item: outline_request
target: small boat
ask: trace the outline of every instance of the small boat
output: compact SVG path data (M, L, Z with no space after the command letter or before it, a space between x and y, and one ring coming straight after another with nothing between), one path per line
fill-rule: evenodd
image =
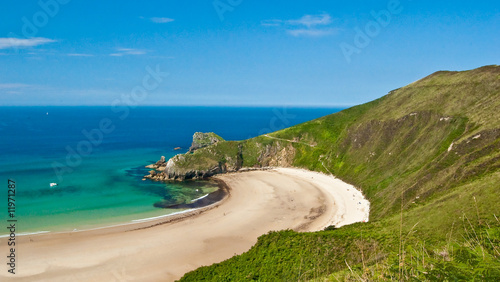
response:
M183 149L181 147L178 147L174 148L174 150L178 150Z
M53 187L59 185L56 183L50 183L50 187Z

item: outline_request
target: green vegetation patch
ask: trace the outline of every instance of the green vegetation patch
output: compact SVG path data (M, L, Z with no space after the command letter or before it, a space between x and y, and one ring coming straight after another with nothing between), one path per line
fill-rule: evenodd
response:
M499 219L500 213L500 110L500 66L489 66L465 72L438 72L402 88L393 91L378 100L269 134L238 142L222 142L200 150L203 157L192 159L186 165L198 166L198 162L219 162L222 157L240 158L242 166L257 167L275 164L276 156L291 160L289 165L332 174L362 190L371 204L370 223L352 225L333 230L311 233L298 233L291 231L274 232L260 237L258 242L250 251L218 264L201 268L185 275L181 281L244 281L251 280L266 281L319 280L323 281L362 280L481 280L500 281Z

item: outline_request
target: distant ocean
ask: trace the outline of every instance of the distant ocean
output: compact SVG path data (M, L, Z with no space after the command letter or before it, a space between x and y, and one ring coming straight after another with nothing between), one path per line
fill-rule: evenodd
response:
M1 195L1 206L2 222L6 223L8 218L7 208L8 178L16 182L15 208L16 230L17 234L49 231L53 232L89 229L160 216L179 211L154 208L154 203L163 201L172 202L188 202L215 190L216 186L212 182L162 183L141 179L149 171L144 166L157 161L162 156L169 158L178 153L185 153L189 147L194 132L215 132L227 140L241 140L284 128L342 110L337 108L264 108L198 107L143 107L131 108L129 113L112 111L111 107L0 107L0 173L3 184ZM8 230L2 228L0 235L6 235ZM51 188L49 183L58 183Z

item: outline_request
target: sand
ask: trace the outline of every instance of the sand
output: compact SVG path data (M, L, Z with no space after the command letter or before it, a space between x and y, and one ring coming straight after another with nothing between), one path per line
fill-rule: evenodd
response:
M7 266L3 262L0 274L0 280L5 281L5 278L22 281L172 281L181 277L185 273L201 266L213 264L249 250L257 241L258 237L274 230L292 229L300 232L317 231L331 225L339 226L368 220L369 203L354 187L331 176L299 169L285 168L278 168L270 170L249 171L216 176L225 182L230 188L229 196L215 205L169 218L162 218L151 221L87 231L63 233L50 233L17 237L16 253L17 257L16 274L7 273ZM7 238L0 238L1 256L8 255Z

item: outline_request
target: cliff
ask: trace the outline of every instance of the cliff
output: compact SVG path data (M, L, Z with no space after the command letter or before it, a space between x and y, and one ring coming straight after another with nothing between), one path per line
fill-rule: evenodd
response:
M176 155L168 170L175 175L185 175L189 171L209 171L214 174L246 167L291 166L332 174L360 188L371 203L370 222L312 234L304 234L285 231L263 236L249 252L219 264L199 269L185 276L185 281L198 279L229 280L262 279L307 280L331 276L333 280L378 280L383 279L446 280L498 280L500 276L500 221L498 217L500 211L500 111L500 66L493 65L462 72L440 71L404 87L400 88L377 100L308 122L269 134L238 142L226 141L205 147L181 158Z
M207 133L196 132L193 136L192 144L188 152L184 154L179 154L173 157L166 162L164 157L154 164L146 166L153 169L144 178L160 181L178 180L181 181L191 179L201 179L209 177L215 174L238 170L241 167L238 163L237 158L233 159L229 154L233 152L221 154L217 153L229 150L227 144L232 142L224 142L223 138L211 132ZM208 147L207 150L199 151L197 150ZM219 144L225 148L218 148ZM191 161L196 159L196 163Z
M191 147L189 148L189 152L192 153L196 150L202 148L209 146L216 143L220 141L224 141L224 139L216 134L212 132L208 133L197 132L193 134L193 139Z

